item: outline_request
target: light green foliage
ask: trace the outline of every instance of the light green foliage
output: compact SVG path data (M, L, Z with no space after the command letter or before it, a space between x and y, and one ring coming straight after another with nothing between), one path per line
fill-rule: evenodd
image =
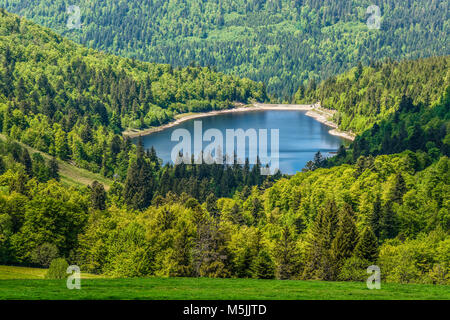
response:
M422 234L418 237L401 243L397 241L388 242L381 247L379 261L381 270L383 270L382 275L388 282L398 282L402 283L415 282L423 282L439 284L448 283L449 279L450 262L449 257L450 244L448 236L448 231L438 229L428 234Z
M342 266L336 280L343 281L366 281L368 277L366 270L371 265L369 261L353 256L347 259L346 259Z
M57 258L59 259L54 259L50 264L50 266L45 276L46 279L63 279L67 277L68 276L67 272L67 268L70 266L64 258Z

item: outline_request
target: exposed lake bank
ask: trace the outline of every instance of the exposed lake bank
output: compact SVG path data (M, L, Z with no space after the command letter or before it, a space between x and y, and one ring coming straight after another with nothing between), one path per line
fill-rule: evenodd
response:
M353 141L355 137L351 132L346 132L338 130L338 126L333 122L328 120L333 116L334 112L330 110L326 110L317 105L278 104L269 104L255 103L252 105L244 106L240 106L236 108L223 110L217 110L208 112L198 113L180 114L175 120L162 126L154 127L142 130L129 130L122 132L123 136L134 138L147 135L167 129L178 125L188 120L228 113L246 112L264 110L288 110L307 111L306 115L313 118L317 121L322 123L332 128L329 132L332 135L340 137L348 140Z

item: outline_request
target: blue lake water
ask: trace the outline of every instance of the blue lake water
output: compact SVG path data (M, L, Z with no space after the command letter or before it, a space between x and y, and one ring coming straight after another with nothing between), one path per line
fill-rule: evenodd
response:
M156 150L158 157L162 159L164 163L171 162L171 151L180 141L170 141L173 131L180 128L188 130L192 136L191 143L193 149L194 141L194 121L201 121L203 132L212 128L218 129L222 132L225 142L226 129L255 129L258 133L258 129L268 129L268 153L270 157L271 146L270 129L279 129L279 167L282 173L293 174L302 169L308 161L313 159L316 152L320 151L325 156L329 156L331 152L335 152L341 144L346 144L344 139L328 134L330 128L312 118L305 115L305 111L283 110L276 111L270 110L228 113L188 120L176 126L143 137L144 148L149 148L153 145ZM249 153L248 139L246 145L246 157ZM204 149L210 142L203 142Z

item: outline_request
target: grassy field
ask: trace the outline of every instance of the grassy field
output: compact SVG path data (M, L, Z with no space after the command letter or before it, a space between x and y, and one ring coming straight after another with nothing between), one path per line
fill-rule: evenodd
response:
M200 300L204 299L223 300L245 299L254 300L278 300L339 299L363 300L382 299L450 299L450 286L442 286L407 284L382 284L380 290L368 290L365 283L347 282L259 280L251 279L218 279L196 278L153 278L119 279L98 278L98 276L88 275L82 275L81 290L67 290L65 280L43 280L45 269L6 267L0 266L0 299L144 299L157 299L161 300L172 299Z
M44 279L47 269L41 268L18 267L16 266L6 266L0 265L0 281L14 279L14 280L35 279ZM101 278L101 276L85 273L81 274L82 279L94 279ZM0 286L1 288L1 283Z

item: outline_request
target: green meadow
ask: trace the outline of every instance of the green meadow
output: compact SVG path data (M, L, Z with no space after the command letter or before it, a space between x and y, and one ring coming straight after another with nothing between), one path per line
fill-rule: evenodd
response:
M369 290L364 282L336 282L314 281L239 279L187 278L142 278L120 279L103 278L87 274L82 274L81 289L67 289L65 280L44 280L45 269L0 266L0 299L5 300L17 299L48 300L61 299L65 300L90 299L117 299L132 300L137 299L160 300L236 300L240 299L257 300L308 300L313 299L350 300L402 299L400 300L450 299L450 286L446 286L411 284L382 284L380 290Z

